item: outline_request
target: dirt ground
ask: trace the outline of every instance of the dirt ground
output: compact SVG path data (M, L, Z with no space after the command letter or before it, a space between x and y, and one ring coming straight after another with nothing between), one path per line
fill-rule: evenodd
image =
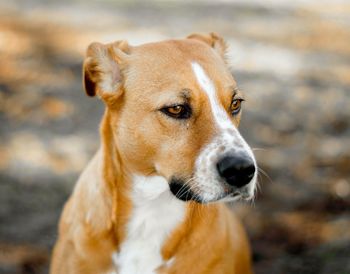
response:
M107 42L124 39L133 44L175 37L183 37L190 33L215 31L225 37L230 47L229 54L233 72L241 89L245 91L247 99L240 131L254 149L261 169L260 190L254 204L238 203L231 205L244 221L252 242L255 273L350 274L350 19L350 3L345 0L305 0L283 1L274 0L200 1L150 1L146 3L137 1L74 1L14 0L0 2L0 231L0 273L13 274L36 274L47 273L50 251L56 237L56 226L61 209L81 171L99 146L98 124L103 112L103 105L99 100L86 97L81 86L81 66L85 49L91 41Z

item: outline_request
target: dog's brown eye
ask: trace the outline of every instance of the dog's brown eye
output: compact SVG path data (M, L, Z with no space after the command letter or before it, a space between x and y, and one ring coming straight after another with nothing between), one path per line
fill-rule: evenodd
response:
M160 111L169 116L173 118L180 119L186 119L190 117L191 115L191 110L190 106L186 105L176 105L172 106L161 108Z
M244 99L234 99L231 104L230 109L232 114L234 115L238 114L241 108L241 104L243 100Z
M169 113L173 114L174 115L178 115L183 111L183 107L179 105L172 107L170 107L167 109Z

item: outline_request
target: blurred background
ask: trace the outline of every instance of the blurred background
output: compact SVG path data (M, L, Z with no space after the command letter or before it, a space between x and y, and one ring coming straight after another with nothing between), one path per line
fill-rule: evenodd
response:
M262 172L260 179L260 190L254 204L237 203L232 206L243 219L251 240L256 274L320 273L345 274L350 272L350 2L346 0L304 0L282 1L277 0L163 1L119 1L115 0L91 1L0 0L0 273L13 274L36 274L47 273L50 251L56 238L57 222L63 205L80 173L99 145L98 126L104 107L101 101L85 96L81 83L81 66L85 50L91 41L109 42L124 39L135 45L146 42L170 38L180 38L194 32L216 32L224 36L230 47L229 54L233 72L240 87L246 94L241 132L255 150Z

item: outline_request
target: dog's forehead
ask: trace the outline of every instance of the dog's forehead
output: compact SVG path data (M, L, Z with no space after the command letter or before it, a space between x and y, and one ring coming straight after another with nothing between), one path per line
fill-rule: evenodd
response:
M138 46L133 48L133 53L137 54L141 54L145 58L162 58L170 60L185 60L189 58L211 59L213 61L214 52L209 45L199 41L190 39L184 39L180 40L169 40L158 42L149 43Z
M235 83L224 61L211 47L201 42L189 39L182 40L171 40L162 42L146 44L135 47L129 61L128 77L126 85L130 89L137 89L142 85L144 92L151 91L173 90L175 91L187 88L197 90L198 82L193 70L193 63L200 64L206 74L215 84L219 90L233 85L234 87Z

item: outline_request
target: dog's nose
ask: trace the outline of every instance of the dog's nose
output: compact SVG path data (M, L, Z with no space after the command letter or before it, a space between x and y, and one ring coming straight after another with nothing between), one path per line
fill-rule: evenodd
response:
M230 185L239 188L243 186L248 184L254 176L255 172L255 166L253 160L249 156L241 155L234 156L226 156L220 160L217 164L217 169L220 176Z

